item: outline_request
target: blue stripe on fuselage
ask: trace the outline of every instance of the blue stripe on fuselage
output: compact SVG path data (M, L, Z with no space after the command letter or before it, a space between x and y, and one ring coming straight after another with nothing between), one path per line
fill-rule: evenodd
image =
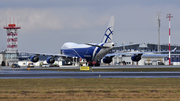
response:
M87 60L88 61L93 61L93 52L96 47L94 46L86 48L75 48L65 49L61 49L61 53L66 55L75 56L73 57L83 58ZM98 49L95 54L96 54L95 57L97 54L100 50L100 48L98 48Z
M93 58L93 60L94 60L96 56L99 52L101 49L102 48L96 47L99 49L97 49ZM104 44L104 43L100 45L101 46L105 45Z
M97 51L96 51L94 56L93 59L94 60L97 54L97 53L102 49L98 47Z

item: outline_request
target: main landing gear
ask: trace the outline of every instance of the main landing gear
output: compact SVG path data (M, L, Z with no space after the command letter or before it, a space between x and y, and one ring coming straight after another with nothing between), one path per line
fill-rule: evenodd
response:
M100 66L100 61L92 61L94 62L90 61L88 62L88 66Z

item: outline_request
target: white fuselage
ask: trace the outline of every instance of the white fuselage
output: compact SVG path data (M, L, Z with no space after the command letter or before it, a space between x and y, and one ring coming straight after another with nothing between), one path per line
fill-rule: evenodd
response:
M74 56L79 58L83 58L87 60L88 61L93 61L98 60L104 57L113 47L114 43L100 43L96 45L101 46L102 46L101 49L100 47L94 46L83 44L79 44L71 42L67 42L69 43L66 43L62 46L61 51L62 54L66 54ZM104 45L105 47L106 45L106 48L102 48Z

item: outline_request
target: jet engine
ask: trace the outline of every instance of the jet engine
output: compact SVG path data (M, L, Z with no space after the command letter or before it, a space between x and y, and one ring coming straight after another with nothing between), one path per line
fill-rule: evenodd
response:
M104 57L103 60L104 63L108 63L108 64L112 62L112 57Z
M32 55L30 58L30 59L32 62L36 62L39 61L39 57L35 55Z
M132 61L140 61L141 59L142 54L137 54L139 55L133 55L131 58Z
M55 59L51 57L48 57L46 61L48 62L46 63L54 63L55 61Z

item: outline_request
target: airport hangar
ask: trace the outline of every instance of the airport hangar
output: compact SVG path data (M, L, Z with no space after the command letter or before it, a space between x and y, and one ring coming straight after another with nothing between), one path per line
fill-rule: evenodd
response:
M143 53L142 58L138 63L138 65L169 65L168 63L169 59L168 56L168 52L163 53L159 54L150 53L154 51L157 51L157 44L144 43L138 44L140 43L134 44L130 43L132 44L124 45L118 45L113 48L110 52L111 53L115 53L132 52L151 52L146 54L144 54ZM0 52L0 64L8 66L14 63L17 63L22 66L27 66L28 63L31 62L28 57L34 54L27 53L23 53L16 51L13 52L4 50L6 51L4 51ZM137 64L136 62L132 62L131 57L133 55L119 55L113 57L113 61L109 64L114 65L135 65ZM77 57L66 59L68 60L64 60L60 57L58 58L57 56L55 63L58 64L60 65L58 66L79 66L79 60ZM171 52L171 64L174 65L180 65L180 47L177 45L173 45L172 44L171 49L177 48L175 52ZM48 56L41 56L40 54L39 60L37 63L33 63L36 65L34 66L40 66L40 63L42 63L46 64L46 60ZM169 46L167 44L165 45L161 45L161 51L167 51L169 50ZM107 65L102 62L101 61L101 65Z

